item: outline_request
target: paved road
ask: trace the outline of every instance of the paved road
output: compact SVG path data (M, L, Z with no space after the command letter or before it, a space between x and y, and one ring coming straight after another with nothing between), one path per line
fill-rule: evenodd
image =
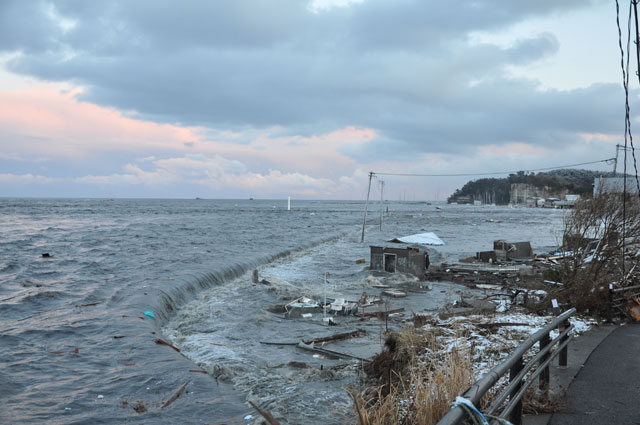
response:
M617 328L595 349L568 389L564 407L550 417L549 425L600 425L606 424L617 425L640 425L640 324L632 324Z

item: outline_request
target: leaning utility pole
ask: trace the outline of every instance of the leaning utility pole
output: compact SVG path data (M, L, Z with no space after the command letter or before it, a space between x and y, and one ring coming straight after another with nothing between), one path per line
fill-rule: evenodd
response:
M372 178L374 174L375 173L371 172L369 174L369 181L367 197L365 205L365 209L363 226L362 230L361 243L364 243L365 228L366 224L368 208L368 204L370 195L371 184Z

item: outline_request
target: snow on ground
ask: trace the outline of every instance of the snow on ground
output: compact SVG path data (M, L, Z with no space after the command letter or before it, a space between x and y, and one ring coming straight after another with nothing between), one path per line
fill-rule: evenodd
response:
M425 325L422 329L429 330L437 327L444 335L439 338L444 351L449 352L455 348L468 350L471 356L475 375L477 380L509 356L522 342L542 328L554 318L553 316L537 316L532 314L511 312L512 313L498 313L490 315L478 315L456 316L443 320L438 319L436 314L426 321L432 324ZM572 316L569 321L574 327L570 334L575 337L585 332L598 323L594 319L577 316ZM479 324L514 324L511 326L497 326L482 328ZM537 352L537 348L533 347L525 356L525 362ZM558 336L559 332L554 329L550 334L552 339Z

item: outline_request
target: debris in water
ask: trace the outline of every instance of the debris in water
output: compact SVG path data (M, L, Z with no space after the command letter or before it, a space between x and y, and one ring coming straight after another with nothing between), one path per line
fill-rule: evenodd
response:
M96 302L84 304L78 305L81 307L85 307L98 305L102 303L102 301L98 302Z
M260 413L266 420L269 424L270 425L280 425L280 423L273 417L269 411L264 410L264 411L257 407L253 402L249 401L250 405Z
M41 254L42 258L51 258L54 256L49 253L43 253Z
M181 386L160 408L164 408L168 406L176 400L182 393L185 389L188 383L188 381L181 385Z
M180 352L180 349L169 343L159 338L156 338L155 343L168 346L175 350L175 351Z
M381 295L386 296L388 296L394 298L402 298L407 297L407 293L404 291L396 289L386 289L381 292Z
M148 310L143 313L143 314L152 318L155 318L155 316L153 312L149 310Z

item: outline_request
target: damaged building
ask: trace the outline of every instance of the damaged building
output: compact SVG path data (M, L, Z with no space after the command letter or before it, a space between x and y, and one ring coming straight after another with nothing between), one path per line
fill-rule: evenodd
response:
M370 265L370 269L392 273L398 272L411 274L421 279L424 278L426 270L428 269L430 263L428 250L425 248L411 247L396 247L370 246L370 253L371 258Z

